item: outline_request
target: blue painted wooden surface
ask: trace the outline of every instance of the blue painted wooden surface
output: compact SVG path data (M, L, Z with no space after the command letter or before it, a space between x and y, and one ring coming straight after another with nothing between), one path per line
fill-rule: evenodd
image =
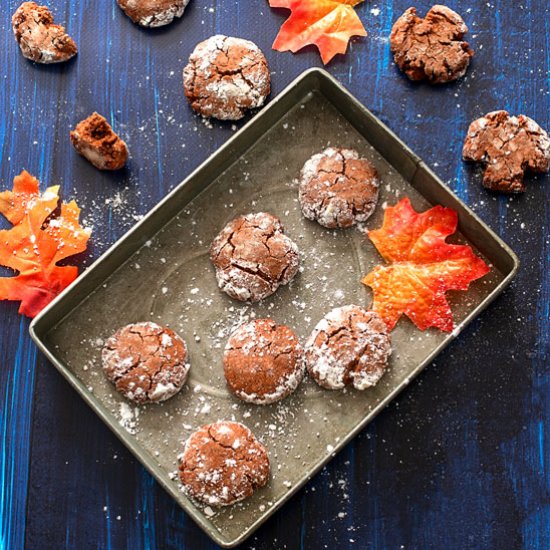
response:
M357 8L370 36L353 44L350 53L329 65L329 70L433 167L438 174L518 252L524 268L513 285L417 381L243 547L253 549L308 548L429 549L550 549L550 178L529 179L526 196L509 199L488 194L479 185L479 172L460 162L461 142L470 120L498 107L526 114L550 129L550 13L547 0L449 0L447 4L461 12L470 28L470 41L477 54L467 77L457 84L438 88L410 84L392 65L387 38L394 20L410 5L410 0L367 1ZM313 48L294 56L271 51L270 45L284 16L257 0L192 0L183 19L164 30L146 31L133 26L111 0L48 0L59 22L64 23L81 48L78 58L60 67L37 67L20 57L8 23L18 1L4 0L0 9L0 119L1 183L4 188L25 167L46 185L61 184L64 198L76 197L95 230L87 265L233 133L230 125L216 123L209 129L190 113L182 94L181 69L196 42L217 32L253 39L264 51L272 68L274 95L305 69L321 63ZM149 476L39 354L27 335L28 321L17 316L17 304L0 303L0 349L1 549L209 549L215 547ZM75 123L95 109L107 116L128 142L133 156L126 172L108 175L97 172L71 150L67 133ZM423 14L431 3L421 0L415 4Z

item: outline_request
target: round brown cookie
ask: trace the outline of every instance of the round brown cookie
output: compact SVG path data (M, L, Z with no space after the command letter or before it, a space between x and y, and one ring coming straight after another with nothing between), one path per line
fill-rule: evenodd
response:
M543 129L532 119L524 115L510 116L508 112L503 110L490 113L476 120L470 125L463 148L463 160L485 163L486 167L483 178L483 185L490 190L508 193L520 193L525 191L524 177L527 170L538 174L550 171L550 140L547 132Z
M133 22L145 27L158 27L167 25L175 19L182 16L189 0L117 0L118 5Z
M267 452L247 427L239 423L233 422L221 421L203 427L190 436L186 443L179 465L179 476L185 491L188 495L206 504L218 506L231 505L252 495L255 490L266 485L269 478L270 466Z
M285 235L283 225L277 217L267 213L256 213L239 217L229 222L214 240L210 249L211 260L216 269L216 275L219 287L231 297L241 301L257 302L273 294L279 286L287 284L297 273L299 266L299 254L297 246L290 238Z
M126 144L113 130L105 118L94 111L92 115L80 122L70 134L71 141L77 152L88 160L92 165L101 170L114 170L121 169L125 164L128 158L128 149Z
M323 226L329 228L346 228L358 223L366 221L374 211L378 200L379 188L379 181L377 172L373 165L365 158L359 158L357 151L346 149L331 148L311 157L305 164L301 172L301 180L299 188L299 199L302 212L306 218L316 221Z
M220 35L216 35L198 44L190 57L183 74L185 94L193 109L205 117L212 117L223 120L237 120L242 118L249 109L261 107L270 92L270 74L266 60L260 49L252 41Z
M107 377L115 386L118 391L127 398L139 404L164 401L176 394L184 386L190 366L187 362L188 354L185 342L173 331L151 322L143 322L124 326L108 339L102 351L103 368Z
M417 16L415 7L409 8L394 24L390 37L391 50L394 55L394 59L399 68L413 81L426 80L434 84L446 83L462 77L465 73L474 54L468 43L463 40L464 36L468 29L460 15L443 5L434 5L429 11L424 19Z
M302 351L298 338L289 327L276 324L272 319L258 319L242 325L231 335L226 345L223 359L225 377L230 390L244 401L259 405L267 405L283 399L292 393L302 381L305 371L305 367L302 360Z
M14 34L24 57L38 63L47 64L62 62L66 61L73 57L78 51L75 43L62 26L54 24L53 16L46 6L40 6L34 2L23 2L12 16L12 26Z
M363 390L377 384L387 368L391 350L391 341L386 325L376 313L354 305L333 309L315 327L304 348L304 358L309 373L319 385L327 389L342 389L348 384L359 390Z

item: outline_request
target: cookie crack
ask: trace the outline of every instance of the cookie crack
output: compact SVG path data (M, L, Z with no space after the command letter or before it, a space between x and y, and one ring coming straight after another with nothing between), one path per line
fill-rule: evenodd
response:
M257 276L264 281L269 284L270 287L272 287L274 282L273 279L259 270L261 264L256 264L259 266L255 271L253 268L249 268L238 264L235 260L232 260L231 265L232 267L237 269L242 272L251 275Z

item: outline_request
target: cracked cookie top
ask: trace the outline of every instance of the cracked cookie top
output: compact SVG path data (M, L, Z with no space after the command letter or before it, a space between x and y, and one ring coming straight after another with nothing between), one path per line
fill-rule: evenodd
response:
M219 287L231 297L240 301L256 302L270 296L281 286L290 282L299 269L299 254L297 246L284 232L283 225L277 217L267 213L256 213L241 216L229 222L214 240L210 249L210 258L216 269L216 275Z
M102 351L103 368L107 377L115 386L118 391L127 398L139 404L164 401L176 394L184 386L190 366L187 362L188 355L186 344L174 331L151 322L143 322L124 326L108 339Z
M328 228L346 228L358 223L366 221L374 211L378 200L379 188L379 181L377 172L373 165L365 158L359 158L357 151L331 147L311 157L305 164L301 172L301 180L299 188L299 199L302 212L306 218L316 221L321 225Z
M327 389L341 389L351 384L355 389L363 390L376 385L386 370L391 352L391 341L385 322L375 313L354 305L349 305L333 309L317 324L304 347L304 359L309 373L318 384Z
M46 6L40 6L34 2L23 2L12 16L12 26L14 34L24 57L35 62L45 64L57 63L66 61L73 57L78 51L75 43L62 26L54 24L53 16Z
M418 17L414 7L407 9L394 25L390 37L390 43L395 62L400 69L413 81L426 80L434 84L446 83L462 77L467 69L474 52L463 39L468 29L460 15L443 5L434 5L429 11L424 19Z
M175 19L182 16L189 0L117 0L118 5L133 22L145 27L158 27L167 25Z
M536 173L543 173L550 170L550 140L547 132L543 129L532 119L524 115L510 116L508 112L503 110L490 113L472 122L468 130L463 149L463 160L485 163L486 167L483 178L483 185L490 190L508 193L519 193L525 191L524 177L527 170Z
M305 369L301 355L302 350L297 337L289 327L276 324L272 319L258 319L242 325L230 336L224 351L224 372L227 383L232 392L243 401L260 405L271 404L288 396L297 388L303 378Z
M185 94L192 108L204 117L212 117L222 120L237 120L242 118L249 109L261 107L270 92L270 75L266 60L260 49L252 41L220 35L216 35L198 44L191 55L183 73Z
M203 427L191 435L187 441L179 465L179 476L185 492L190 496L206 504L217 506L224 506L232 504L251 496L256 489L266 485L269 478L270 466L267 452L247 427L239 423L233 422L221 421Z

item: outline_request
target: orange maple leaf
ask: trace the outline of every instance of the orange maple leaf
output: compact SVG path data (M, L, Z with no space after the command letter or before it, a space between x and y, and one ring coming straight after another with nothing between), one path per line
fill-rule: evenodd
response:
M382 228L368 232L369 237L389 265L378 266L365 277L362 282L373 289L373 309L381 315L391 331L404 313L421 331L433 326L444 331L452 331L454 324L451 310L444 293L449 290L467 290L470 283L488 273L491 269L482 259L476 256L468 245L454 245L446 242L446 238L457 230L458 216L454 210L440 206L436 206L420 214L414 211L408 198L404 198L395 206L386 209Z
M30 317L34 316L74 280L78 274L78 268L74 266L62 266L56 265L62 260L84 251L91 231L81 227L78 220L80 211L75 201L59 204L59 186L49 187L42 196L39 191L39 181L24 170L20 175L15 178L13 190L0 193L0 213L4 215L13 226L11 229L0 231L0 264L15 271L16 276L0 278L0 300L12 300L21 301L19 312Z
M292 13L282 26L273 44L273 49L280 51L290 51L295 52L310 44L314 44L318 47L324 64L328 63L336 54L345 54L351 36L366 36L367 32L353 8L364 0L269 0L270 7L290 9Z

